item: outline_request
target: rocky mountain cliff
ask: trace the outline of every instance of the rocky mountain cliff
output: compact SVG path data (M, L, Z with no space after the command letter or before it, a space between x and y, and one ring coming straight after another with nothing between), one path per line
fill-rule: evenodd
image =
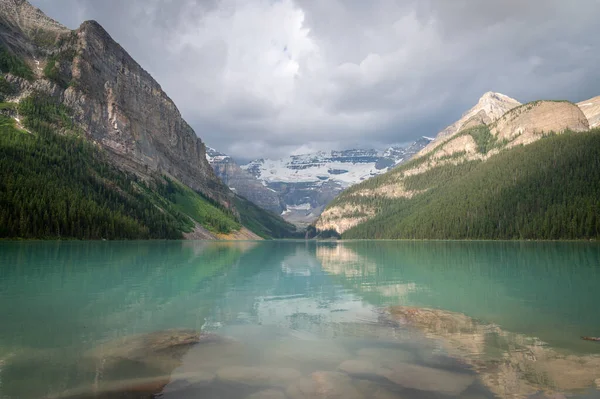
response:
M8 45L12 48L27 54L34 54L39 50L38 48L52 45L56 40L70 32L70 30L58 22L48 17L40 10L34 7L24 0L0 0L0 25L3 34L0 40Z
M253 176L265 186L276 193L282 198L286 208L282 215L286 220L301 225L307 225L316 220L326 205L344 190L353 185L372 177L386 172L408 160L430 142L430 138L422 138L406 147L395 146L382 151L371 149L367 150L357 149L314 153L292 156L278 160L260 159L251 162L240 167Z
M9 226L0 232L0 237L55 238L154 238L253 239L275 237L281 238L299 234L292 225L234 194L216 175L206 158L205 145L183 118L176 106L153 78L95 21L84 22L78 29L71 31L47 16L24 0L0 0L0 121L7 132L0 142L0 159L5 161L4 167L18 172L3 174L0 184L0 198L11 211L0 216L8 218ZM31 141L39 138L36 157L18 157L12 155L17 147L26 152L31 150ZM16 194L10 188L14 181L25 181L29 186ZM48 196L50 185L61 186L57 197ZM70 175L60 181L55 170L71 170Z
M566 130L577 132L589 130L590 126L586 117L579 107L572 103L565 101L535 101L510 110L490 126L490 132L496 140L505 143L507 147L511 147L528 144L538 140L543 133L555 132L560 133Z
M256 177L244 170L229 156L207 146L206 155L207 159L217 175L223 183L236 193L246 198L264 209L272 212L278 215L282 213L286 210L286 206L282 199L278 193L262 184Z
M577 132L589 130L589 122L578 106L567 101L538 101L514 107L517 101L496 93L486 93L473 108L458 121L440 133L436 139L418 154L406 165L356 186L340 195L322 214L317 224L318 230L335 230L342 233L373 218L388 207L400 200L412 199L426 193L436 184L434 175L448 173L454 166L473 161L485 161L506 149L535 142L549 133L561 133L567 130ZM512 107L502 115L498 116L498 111L507 107ZM421 184L413 184L418 180Z
M581 102L577 104L584 114L588 120L590 127L593 128L600 127L600 95L591 99Z
M84 22L77 30L71 31L48 17L24 0L0 0L0 39L3 44L26 60L40 79L30 81L9 75L6 80L18 87L22 97L34 91L47 93L75 111L74 118L89 139L103 147L120 167L144 177L154 173L170 176L226 206L230 206L230 193L216 176L205 158L205 146L192 129L183 119L177 108L158 83L95 21Z

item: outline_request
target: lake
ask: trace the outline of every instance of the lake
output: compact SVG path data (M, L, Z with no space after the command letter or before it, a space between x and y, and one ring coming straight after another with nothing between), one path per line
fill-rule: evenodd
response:
M136 242L0 242L0 399L59 398L151 398L154 394L166 398L475 398L512 397L563 398L559 395L600 399L600 343L582 340L580 336L600 336L600 244L580 242L397 242L393 241L323 242L285 241L251 242L140 241Z

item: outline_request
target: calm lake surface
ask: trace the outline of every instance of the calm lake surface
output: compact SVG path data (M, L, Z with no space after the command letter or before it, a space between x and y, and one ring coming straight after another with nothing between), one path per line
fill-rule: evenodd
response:
M580 336L600 336L600 244L591 243L469 242L163 242L0 242L0 399L116 397L145 398L157 392L164 398L431 398L554 397L558 391L575 397L600 398L600 343L581 340ZM195 332L216 334L206 341L190 344L185 335Z

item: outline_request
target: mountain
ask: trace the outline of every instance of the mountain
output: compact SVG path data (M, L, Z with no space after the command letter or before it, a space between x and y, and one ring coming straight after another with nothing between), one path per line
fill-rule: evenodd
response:
M590 128L600 127L600 95L591 99L581 102L577 104L582 111L585 115L589 122Z
M218 179L206 158L205 145L181 116L176 106L159 85L97 22L88 21L72 32L23 0L0 0L0 93L3 127L7 134L2 139L2 155L33 151L32 140L37 143L38 158L23 156L3 159L14 163L3 165L13 171L4 173L0 194L21 220L11 217L11 223L24 226L4 231L5 235L34 237L38 234L63 237L66 226L69 232L66 236L79 238L119 238L123 229L114 227L111 218L135 225L124 237L180 238L184 235L193 238L259 238L240 224L241 219L252 219L254 226L270 220L272 216L253 211L250 215L242 215L235 205L240 200ZM84 209L70 210L69 197L77 198L77 206L97 209L99 221L108 218L104 231L94 231L92 224L84 221ZM63 184L48 165L58 161L56 167L69 171L74 163L85 169L78 172L71 188ZM34 180L33 170L46 177L16 197L9 190L9 182ZM48 181L60 185L63 191L60 196L65 202L59 207L45 193L51 191ZM40 233L35 224L43 220L58 227ZM123 209L119 201L139 209L139 213ZM91 225L90 230L71 228L76 223ZM46 201L37 205L27 195ZM81 198L81 192L95 193L88 198ZM72 146L72 152L64 152L62 146ZM160 231L152 231L160 224Z
M287 220L294 223L307 225L316 220L326 205L344 190L353 185L369 178L386 172L406 161L429 143L432 139L426 138L421 138L407 147L390 147L384 151L355 149L339 151L321 152L292 156L278 160L258 159L240 167L253 176L269 189L279 194L287 208L282 215Z
M494 92L486 92L479 100L477 104L462 115L461 118L438 133L434 140L420 152L420 156L426 154L438 146L442 142L450 138L460 131L467 128L483 124L488 124L496 120L510 110L520 105L520 102L503 94Z
M209 163L213 168L218 178L233 191L239 195L249 200L264 209L279 215L286 210L285 204L277 192L267 187L254 176L244 170L229 156L207 146L206 156Z
M449 129L444 130L435 141L407 163L391 171L350 188L334 200L322 214L316 226L320 231L334 230L349 238L564 238L573 237L566 233L539 235L532 233L531 227L540 220L552 217L558 229L567 229L562 223L568 218L564 212L577 213L576 207L584 205L585 213L577 223L596 214L598 201L593 199L598 182L594 182L598 156L596 149L597 132L579 136L583 132L589 130L589 122L577 105L564 101L536 101L510 109L498 118L490 118L487 123L463 123L458 131L448 134ZM589 174L591 180L588 187L584 184L581 175ZM541 215L535 206L555 212ZM550 150L561 154L543 158L538 153L546 156ZM505 223L515 223L517 231L508 229ZM553 138L563 132L572 132L564 137ZM504 197L508 192L522 197ZM531 219L524 212L524 208L531 212ZM587 144L594 151L584 149ZM568 169L559 169L558 164ZM575 180L566 181L569 176Z
M546 240L567 239L600 239L600 229L600 128L585 132L566 132L562 134L550 135L526 146L519 146L495 155L485 162L473 161L431 170L425 178L409 180L405 182L411 189L423 192L400 201L391 201L373 218L346 231L342 237L349 239L367 238L372 239L530 239Z

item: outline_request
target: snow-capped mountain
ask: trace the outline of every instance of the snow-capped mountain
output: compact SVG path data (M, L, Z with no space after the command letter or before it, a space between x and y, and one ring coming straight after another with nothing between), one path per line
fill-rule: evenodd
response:
M281 215L288 221L299 224L308 224L317 219L326 205L347 187L383 173L396 166L406 161L430 143L432 139L424 137L406 147L391 147L383 151L355 149L339 151L321 152L292 156L277 160L265 159L259 159L242 166L241 169L246 171L257 179L266 187L278 193L283 200L287 208Z
M274 190L267 187L261 182L249 173L241 169L237 163L229 156L207 146L206 151L206 157L216 174L231 190L253 202L262 208L278 214L280 214L286 210L286 206L278 193Z

